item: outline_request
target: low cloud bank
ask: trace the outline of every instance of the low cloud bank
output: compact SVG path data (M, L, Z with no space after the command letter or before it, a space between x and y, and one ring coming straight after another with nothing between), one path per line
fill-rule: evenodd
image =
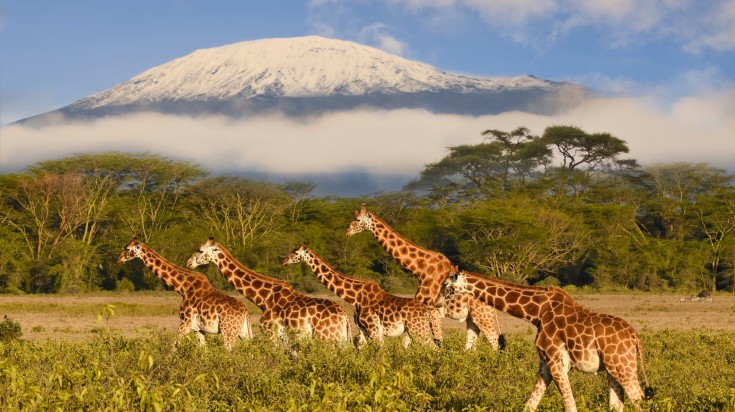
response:
M14 125L0 129L0 173L16 172L41 160L56 159L76 153L111 151L156 153L177 160L190 160L215 173L254 173L261 176L329 175L343 173L391 176L402 178L385 178L385 187L381 187L380 178L372 179L376 190L395 190L399 182L418 176L425 164L437 161L447 154L446 147L461 144L475 144L482 141L480 134L485 129L511 130L523 125L541 135L546 127L559 124L575 125L588 132L608 132L628 142L631 156L643 164L663 162L703 162L735 173L735 91L725 91L706 95L681 98L665 110L644 99L618 98L589 100L562 115L548 116L516 112L476 117L434 114L419 110L359 111L340 112L307 119L292 119L280 116L268 116L236 121L222 117L190 118L153 114L143 114L37 128Z

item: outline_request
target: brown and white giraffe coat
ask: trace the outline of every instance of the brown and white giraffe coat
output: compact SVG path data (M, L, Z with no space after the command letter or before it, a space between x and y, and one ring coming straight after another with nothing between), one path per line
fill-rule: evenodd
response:
M562 395L565 412L577 411L569 380L568 373L571 368L590 373L607 370L610 387L610 409L622 410L625 393L632 400L637 408L644 397L637 375L638 355L641 359L640 365L646 388L645 397L650 398L653 394L645 372L643 344L636 330L621 318L593 312L580 305L564 290L554 287L539 287L519 285L464 271L447 278L442 292L446 300L450 300L459 294L469 292L482 301L517 318L524 319L538 327L535 343L540 359L540 365L537 380L531 395L526 403L526 408L532 411L536 409L552 379Z
M415 298L431 306L440 306L444 304L440 295L442 284L452 271L453 265L444 254L421 247L402 236L373 213L368 211L365 205L362 205L361 210L354 213L354 218L346 232L346 236L351 236L363 231L370 231L385 250L403 267L411 272L419 280L419 286ZM494 308L479 301L472 294L468 293L455 299L440 310L436 309L432 314L434 323L439 323L444 316L461 321L466 321L467 329L465 349L473 348L479 332L483 333L494 349L499 349L500 333L497 317L497 312Z
M333 268L308 247L302 245L285 258L284 265L294 264L300 262L305 262L320 280L327 287L338 296L355 307L355 319L360 331L361 342L365 340L365 335L378 342L382 342L384 336L397 336L404 335L403 347L408 347L413 337L426 344L435 344L431 339L432 332L436 341L441 341L441 325L433 324L431 317L432 308L413 298L401 297L388 293L384 290L374 281L344 275Z
M197 341L201 345L205 344L204 334L222 334L225 347L228 351L232 350L237 337L248 339L252 337L252 329L250 323L250 316L244 304L233 297L225 294L213 287L203 274L180 267L167 260L143 243L135 238L127 244L117 260L118 265L136 258L141 259L147 268L153 272L169 286L178 292L183 299L180 305L179 313L181 321L178 331L177 343L187 334L191 331L196 332Z
M192 269L211 262L217 265L220 271L235 288L263 311L259 322L263 330L270 330L284 337L284 327L294 331L300 336L314 336L319 339L333 341L349 341L351 337L351 328L349 315L338 303L331 300L307 296L297 291L286 281L265 276L257 273L236 260L229 251L210 237L191 257L187 262L187 266Z

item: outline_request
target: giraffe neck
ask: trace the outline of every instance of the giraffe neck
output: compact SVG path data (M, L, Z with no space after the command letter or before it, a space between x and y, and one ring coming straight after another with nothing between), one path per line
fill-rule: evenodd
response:
M277 291L292 290L292 287L285 281L264 276L257 273L246 267L233 257L229 251L217 244L220 251L217 257L217 264L220 271L235 288L263 311L269 301L273 300L274 295Z
M401 235L387 224L376 216L372 214L373 225L372 232L380 245L404 268L412 272L415 277L421 282L427 275L425 272L413 265L416 258L411 258L411 252L422 252L425 254L435 254L435 252L422 248Z
M307 264L323 284L340 298L352 305L367 306L368 297L377 298L382 290L374 281L352 277L342 274L332 267L310 249L308 249L310 258L306 260Z
M576 307L578 305L568 293L559 288L553 287L543 287L519 285L463 271L466 277L466 287L477 298L481 301L515 317L523 319L537 326L541 323L541 317L550 311L556 311L560 305L572 305Z
M202 273L187 270L177 266L160 255L146 245L140 243L143 251L141 258L147 268L152 271L170 287L175 290L185 298L194 292L203 289L212 288L207 278Z

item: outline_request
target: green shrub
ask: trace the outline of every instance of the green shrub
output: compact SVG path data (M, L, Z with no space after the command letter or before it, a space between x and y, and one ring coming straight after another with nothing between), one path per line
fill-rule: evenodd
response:
M12 320L5 315L4 320L0 324L0 341L5 342L20 339L22 332L20 323Z
M120 279L115 281L115 290L120 291L125 291L134 292L135 290L135 286L133 282L129 279L124 277Z

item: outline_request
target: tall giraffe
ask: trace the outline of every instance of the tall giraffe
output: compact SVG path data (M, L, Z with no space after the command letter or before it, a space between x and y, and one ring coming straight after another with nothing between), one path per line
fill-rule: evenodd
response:
M384 336L404 336L403 346L408 348L414 336L424 343L431 343L438 349L437 345L430 339L433 332L436 341L440 343L441 337L441 325L432 323L431 314L432 308L413 298L401 297L387 293L374 281L344 275L333 268L312 250L303 244L286 257L283 264L288 265L304 261L311 269L323 284L338 296L355 307L355 320L360 330L360 344L365 341L366 335L382 344Z
M252 329L250 323L250 315L243 303L234 298L214 288L203 274L179 267L164 258L145 244L133 238L126 246L117 260L117 265L139 257L144 264L169 286L178 292L183 299L180 305L179 314L181 321L178 331L177 343L187 334L191 331L196 332L197 341L201 345L205 344L204 333L215 334L222 333L225 348L230 352L233 348L236 338L247 339L252 338Z
M433 307L442 304L439 294L442 284L451 271L452 265L448 258L441 253L420 247L404 237L365 207L364 203L359 212L355 211L354 218L346 232L346 236L351 236L366 230L371 232L383 248L403 267L411 272L419 280L419 286L415 298ZM433 310L433 321L438 324L444 316L461 321L466 321L467 328L465 350L472 349L479 333L483 333L495 350L503 345L504 339L500 334L497 317L497 312L494 308L479 301L468 293L446 304L442 310Z
M577 411L568 376L571 367L589 373L607 370L610 388L609 395L609 405L611 409L623 411L625 393L640 411L640 401L644 398L637 375L637 356L640 355L640 365L646 388L645 399L650 399L655 392L649 385L644 366L643 342L634 328L621 318L593 312L577 303L566 291L556 287L539 287L519 285L460 270L445 281L442 293L447 300L453 299L457 294L469 292L482 301L515 317L526 320L537 327L535 343L540 359L540 365L537 380L525 408L532 411L536 409L552 379L562 395L565 412Z
M221 272L234 287L263 311L259 323L264 330L272 330L280 336L284 336L284 327L295 331L302 336L315 336L321 340L349 341L352 335L349 316L339 304L331 300L307 296L297 291L286 281L264 276L253 271L235 259L229 251L211 237L191 256L186 265L192 269L211 262L216 264Z

